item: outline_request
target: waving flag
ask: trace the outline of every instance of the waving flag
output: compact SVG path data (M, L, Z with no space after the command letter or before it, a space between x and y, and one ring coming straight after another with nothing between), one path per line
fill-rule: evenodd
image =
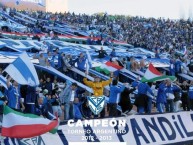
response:
M150 62L149 67L146 71L144 76L143 77L141 81L144 82L153 82L160 81L164 80L169 79L173 81L177 78L174 76L170 76L164 75L161 73L160 73Z
M107 62L106 63L101 65L101 66L95 68L96 70L101 72L102 71L106 73L106 74L110 74L110 72L113 72L123 69L123 67L115 64L112 62L109 61Z
M23 85L37 86L39 85L39 81L36 70L35 70L34 66L31 62L29 57L28 56L26 52L23 52L17 59L4 70L5 71L16 81L20 84Z
M87 57L86 64L86 70L88 74L90 68L92 68L92 60L90 54L88 50L86 50L86 59Z
M52 121L33 114L26 114L15 111L7 106L4 106L3 116L2 127L2 136L6 137L21 138L28 138L40 135L50 131L55 128L58 124L58 121L56 120Z

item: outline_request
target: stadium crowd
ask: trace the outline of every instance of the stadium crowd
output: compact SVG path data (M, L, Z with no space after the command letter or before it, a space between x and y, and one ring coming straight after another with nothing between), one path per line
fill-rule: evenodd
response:
M114 39L125 41L135 47L142 47L155 52L155 57L160 59L159 55L166 52L171 54L169 70L168 74L179 78L178 74L182 72L187 73L193 71L192 50L192 42L193 26L191 21L187 20L170 20L138 17L110 16L108 14L100 15L77 15L73 13L57 14L38 12L22 11L22 13L38 20L35 25L21 23L29 27L28 33L33 33L38 40L43 41L39 54L35 54L34 58L38 58L41 66L51 66L68 76L91 87L94 91L94 96L103 95L103 90L106 85L110 85L110 91L106 94L109 98L108 110L104 109L99 116L93 115L88 106L85 95L89 95L83 88L79 88L76 83L72 83L68 81L64 82L50 74L38 70L40 84L38 87L22 86L8 76L7 83L8 90L2 93L3 98L1 102L16 110L28 113L32 113L49 118L49 112L53 114L57 113L60 118L64 112L64 120L73 119L78 119L102 117L109 116L113 118L121 114L117 109L118 104L122 107L122 112L128 112L134 107L130 99L130 94L137 89L137 93L135 93L135 100L134 104L137 108L138 113L152 113L152 104L155 104L157 111L161 113L168 112L172 112L182 110L179 106L182 102L182 107L184 111L188 111L193 110L193 81L186 81L179 79L174 83L169 80L159 82L147 83L140 82L140 78L129 82L131 86L130 88L126 82L120 89L117 85L120 78L119 73L109 74L110 80L103 81L96 75L93 82L87 80L87 72L84 78L70 71L72 67L76 67L84 73L86 60L86 55L82 53L74 59L70 54L61 53L59 49L47 44L44 40L49 39L59 39L56 32L47 30L45 26L61 24L70 24L76 28L80 28L84 30L91 30L91 33L86 43L92 45L98 44L103 45L111 45ZM134 71L139 70L145 73L146 67L144 62L146 58L144 58L138 63L134 57L119 59L116 55L115 49L108 55L101 45L101 50L95 51L99 53L98 57L103 58L110 55L110 61L115 64L123 67L130 71ZM183 55L175 55L174 51L182 51L187 50ZM9 15L14 16L16 9L9 9ZM37 34L42 32L47 34L39 39ZM119 103L117 101L117 93L121 95ZM53 59L58 58L58 62L56 65ZM94 30L98 30L98 33L94 33ZM7 11L5 8L1 11ZM24 101L20 98L25 98Z

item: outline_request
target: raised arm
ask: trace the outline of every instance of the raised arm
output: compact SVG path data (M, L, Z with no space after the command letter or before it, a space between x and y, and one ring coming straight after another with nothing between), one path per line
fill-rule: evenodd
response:
M110 79L106 81L102 81L102 85L103 87L109 85L112 81L113 76L113 72L111 72Z
M92 81L88 81L87 78L87 72L85 72L85 79L84 77L83 81L87 86L92 87L93 87L93 82Z

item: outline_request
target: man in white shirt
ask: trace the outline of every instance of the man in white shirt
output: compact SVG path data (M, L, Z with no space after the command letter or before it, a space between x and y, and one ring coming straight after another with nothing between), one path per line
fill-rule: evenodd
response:
M44 40L42 45L41 46L39 54L40 53L47 53L48 49L48 47L45 41Z

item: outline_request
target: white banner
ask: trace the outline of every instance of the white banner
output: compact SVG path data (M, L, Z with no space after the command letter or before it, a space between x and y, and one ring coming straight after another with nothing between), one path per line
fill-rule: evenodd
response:
M39 137L29 139L25 139L15 140L20 145L26 145L30 144L37 145L54 145L52 144L61 145L68 145L77 142L126 142L127 145L142 145L146 144L150 145L173 144L178 144L183 142L183 144L193 142L193 112L181 112L177 113L159 114L151 115L134 115L126 117L102 119L98 119L81 121L80 120L73 124L73 120L70 120L67 125L63 125L59 127L58 133L56 135L50 134L45 134ZM10 139L6 139L10 142L13 141Z

